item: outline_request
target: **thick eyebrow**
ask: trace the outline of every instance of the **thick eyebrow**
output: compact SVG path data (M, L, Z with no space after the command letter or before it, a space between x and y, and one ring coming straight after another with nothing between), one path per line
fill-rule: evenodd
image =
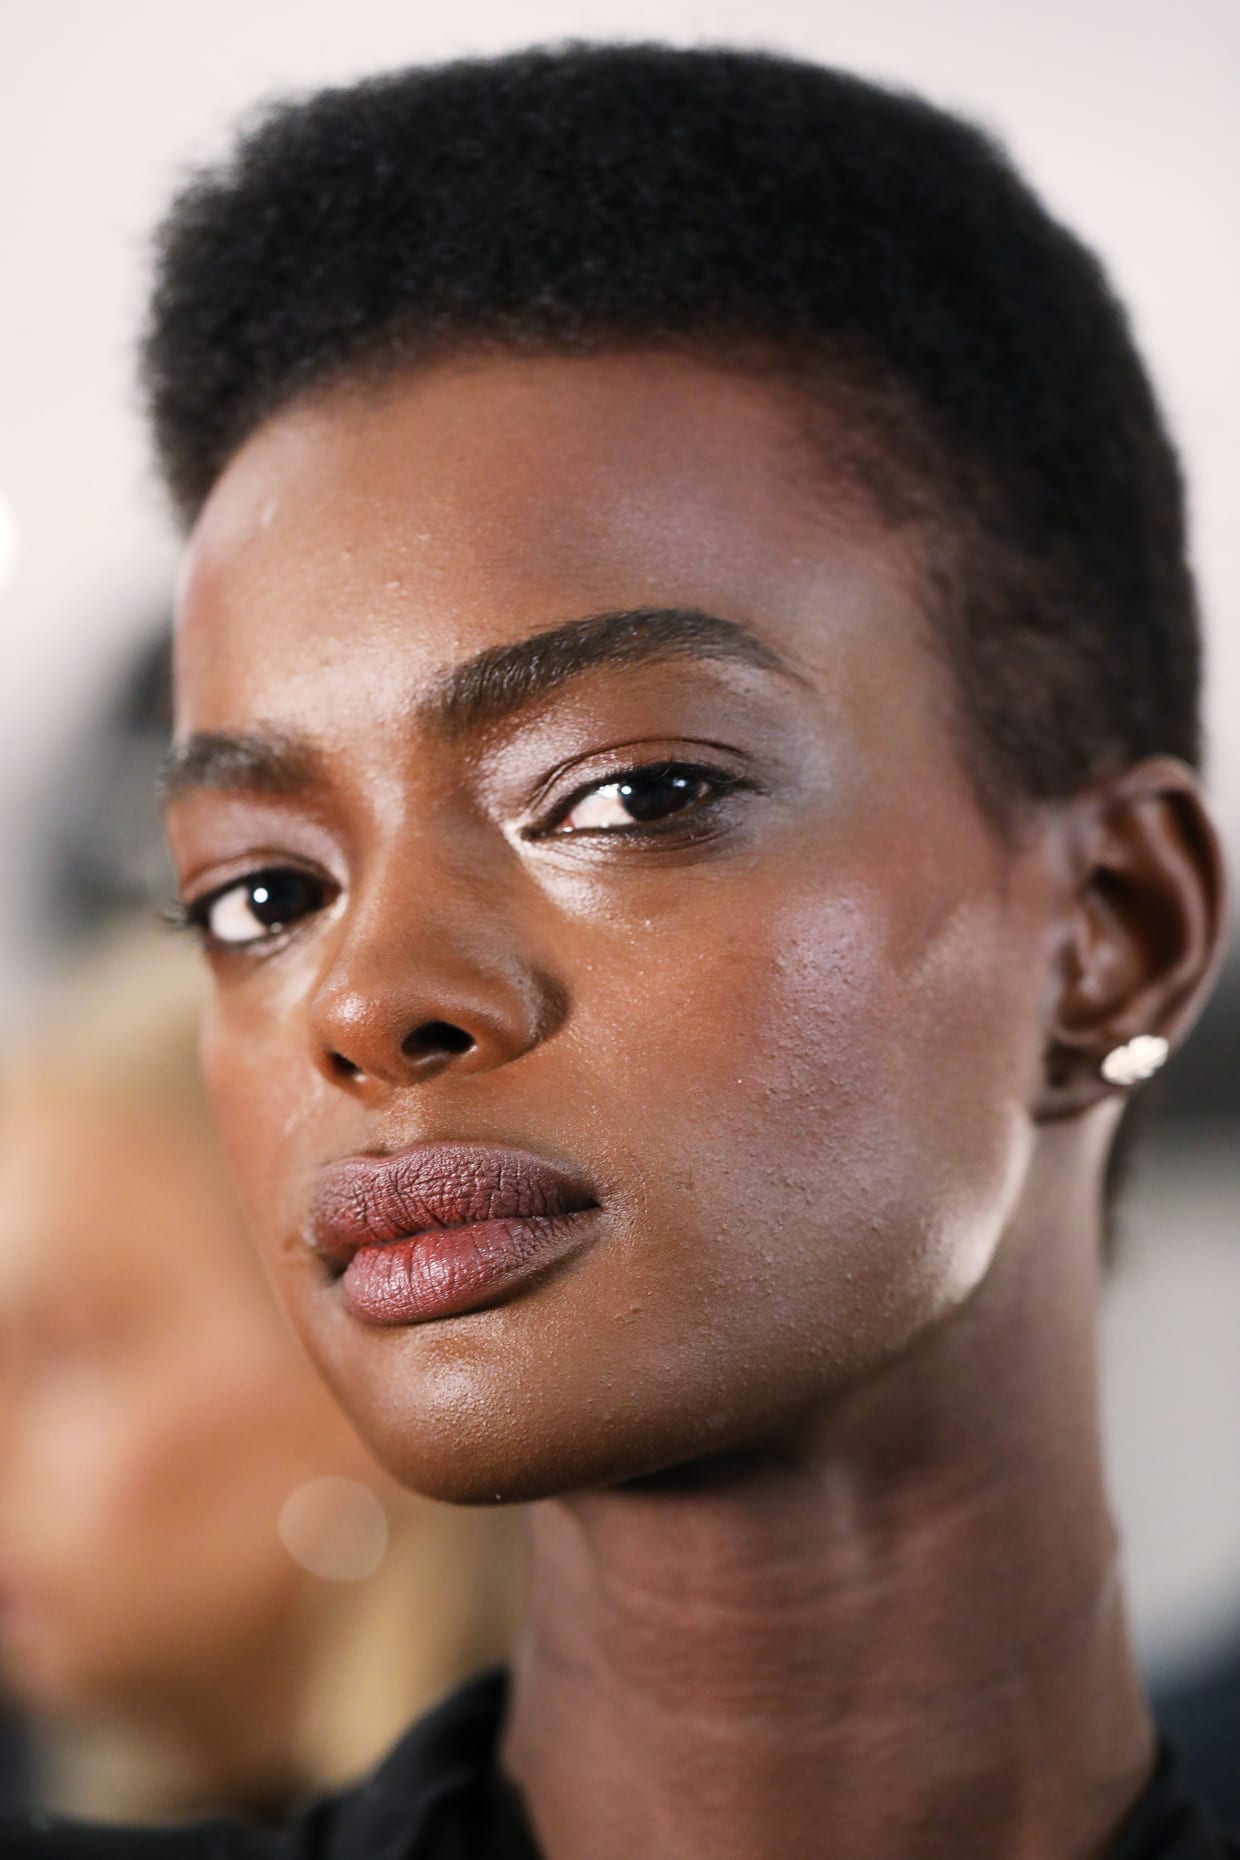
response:
M583 673L603 665L642 663L679 656L738 661L803 682L773 648L740 622L688 608L651 608L606 612L571 620L513 643L486 649L439 676L416 702L413 714L423 726L450 738L497 723ZM164 807L197 789L287 795L303 791L321 779L321 766L310 745L274 729L249 733L199 732L170 748L160 774L159 793Z
M222 732L200 732L171 747L164 758L158 784L160 800L164 806L196 789L288 795L311 786L320 775L318 760L309 746L283 734L274 731L237 734Z
M415 705L420 723L449 738L495 724L586 672L603 665L630 664L679 656L738 661L800 681L798 675L765 641L741 623L695 609L660 607L604 612L568 621L514 643L489 648L441 675Z

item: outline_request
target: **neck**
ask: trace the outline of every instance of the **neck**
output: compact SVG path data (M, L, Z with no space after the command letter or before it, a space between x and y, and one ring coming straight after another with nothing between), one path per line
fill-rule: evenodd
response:
M1092 1250L1049 1241L1044 1230L1028 1245L1015 1233L970 1303L862 1389L760 1449L639 1485L536 1506L532 1521L532 1606L516 1672L503 1760L522 1788L547 1860L614 1860L638 1850L653 1860L780 1854L870 1860L875 1853L985 1860L1088 1860L1099 1853L1151 1767L1152 1735L1131 1658L1099 1461L1094 1351L1097 1286Z

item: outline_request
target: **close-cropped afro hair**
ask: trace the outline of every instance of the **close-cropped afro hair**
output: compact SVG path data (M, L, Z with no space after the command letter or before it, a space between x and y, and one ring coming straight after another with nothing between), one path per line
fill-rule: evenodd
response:
M981 797L1001 821L1159 751L1199 762L1200 644L1177 461L1122 311L1092 253L1052 218L986 134L925 102L826 67L749 51L573 44L397 72L272 106L247 130L231 159L189 182L162 228L142 373L164 477L183 521L190 524L231 457L262 422L303 394L351 374L380 375L465 350L581 354L637 346L687 349L783 376L813 423L816 408L868 444L874 503L920 526L926 597L956 681L961 736Z

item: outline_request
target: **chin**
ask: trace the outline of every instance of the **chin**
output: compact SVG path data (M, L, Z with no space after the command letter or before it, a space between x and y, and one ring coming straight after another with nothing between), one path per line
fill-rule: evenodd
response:
M662 1351L643 1364L635 1350L622 1366L600 1362L600 1352L567 1349L557 1355L550 1340L523 1337L509 1307L435 1325L373 1331L352 1341L347 1355L318 1356L318 1365L352 1423L380 1464L400 1485L427 1498L468 1506L524 1503L588 1490L629 1485L740 1455L792 1424L814 1395L750 1363L733 1364L733 1375L690 1352L687 1360Z
M376 1459L401 1485L429 1498L467 1506L523 1502L651 1480L684 1468L689 1478L794 1438L942 1324L973 1285L978 1250L916 1230L916 1242L872 1247L853 1271L842 1243L801 1250L809 1265L789 1290L787 1273L738 1285L731 1254L704 1244L691 1252L689 1271L621 1271L601 1248L523 1294L474 1311L418 1324L367 1324L349 1313L331 1286L293 1286L289 1313L321 1375ZM891 1222L896 1238L908 1227Z
M586 1407L578 1413L550 1413L526 1391L505 1397L480 1392L476 1400L463 1399L459 1385L439 1400L422 1386L407 1402L395 1400L378 1409L353 1403L348 1410L352 1421L381 1465L403 1487L424 1497L461 1506L527 1503L588 1490L629 1484L720 1450L714 1429L661 1423L653 1416L601 1419Z

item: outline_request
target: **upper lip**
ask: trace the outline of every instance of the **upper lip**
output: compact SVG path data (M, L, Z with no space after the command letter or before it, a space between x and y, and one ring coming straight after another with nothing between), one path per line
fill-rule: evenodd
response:
M318 1180L309 1225L311 1241L321 1253L345 1266L362 1247L393 1242L426 1232L490 1221L562 1216L598 1207L598 1199L584 1180L524 1150L454 1143L419 1145L390 1156L354 1156L325 1166Z

